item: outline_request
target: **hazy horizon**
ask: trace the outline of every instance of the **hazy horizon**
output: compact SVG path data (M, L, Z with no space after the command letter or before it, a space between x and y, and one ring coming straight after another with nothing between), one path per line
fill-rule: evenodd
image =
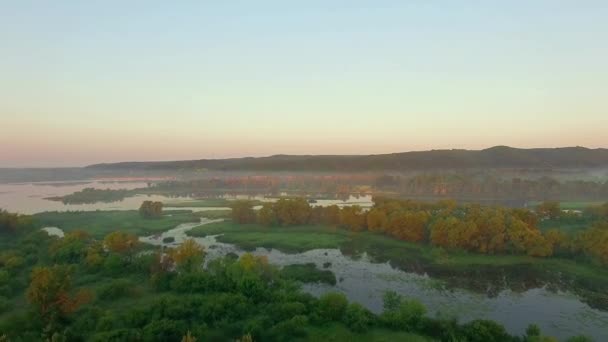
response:
M284 154L373 154L436 149L481 149L499 145L525 148L575 146L608 147L604 134L608 121L605 87L608 82L608 45L603 44L608 33L608 6L602 1L559 3L548 1L468 4L388 1L327 4L318 0L297 5L277 1L231 4L184 2L179 4L106 2L98 3L12 1L0 4L3 19L0 23L0 74L0 123L1 167L81 166L101 162L219 158Z

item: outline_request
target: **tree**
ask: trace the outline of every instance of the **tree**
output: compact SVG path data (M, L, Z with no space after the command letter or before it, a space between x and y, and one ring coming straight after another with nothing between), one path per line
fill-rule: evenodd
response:
M197 243L194 239L188 239L175 249L171 250L170 254L172 258L175 262L176 266L180 269L187 272L191 272L196 270L200 268L203 262L205 254L204 248Z
M338 225L340 222L340 208L336 205L331 205L329 206L324 208L322 216L322 222L329 225Z
M510 337L507 333L504 327L500 325L493 321L485 320L477 320L469 322L462 327L463 332L467 341L476 342L494 342L509 341Z
M401 211L393 213L389 217L387 227L387 233L388 233L398 239L413 242L420 242L425 239L426 229L426 225L429 219L429 215L423 211Z
M262 225L265 226L272 226L276 224L277 222L276 214L275 214L272 203L265 203L262 207L258 212L257 217L257 222Z
M367 215L367 226L370 231L377 232L383 232L386 226L388 219L386 214L383 210L376 208L372 208Z
M345 324L353 331L361 333L367 331L374 321L374 315L368 310L361 305L357 303L352 303L347 306L344 318Z
M241 224L255 223L256 219L256 215L253 209L253 205L251 201L243 200L238 200L233 202L231 206L232 210L231 215L234 222Z
M0 234L13 234L11 235L22 233L28 230L32 225L32 221L31 216L17 214L15 213L10 213L4 210L0 209Z
M137 236L123 232L117 231L109 234L104 238L104 247L110 251L118 254L125 255L130 257L137 248L139 244L139 240Z
M312 210L307 201L303 198L297 198L295 199L281 199L274 203L273 207L276 214L278 224L282 226L290 226L308 224Z
M64 237L53 242L53 243L50 247L50 253L54 260L65 263L78 263L87 255L87 246L89 243L90 237L87 232L77 230L67 233Z
M602 224L597 224L591 228L586 230L579 234L577 239L585 254L595 259L604 265L608 265L608 223L604 223Z
M29 286L26 291L26 296L30 304L34 306L39 314L44 320L48 320L52 314L67 315L77 310L80 306L89 301L91 297L89 292L82 290L73 295L70 294L72 289L71 278L71 269L66 266L55 265L51 267L37 267L33 269Z
M144 218L149 219L154 218L158 218L162 217L163 203L161 202L148 201L144 201L140 207L139 210L140 215Z
M361 231L365 230L366 226L366 216L361 207L356 205L343 207L340 212L340 225L350 230L355 231Z

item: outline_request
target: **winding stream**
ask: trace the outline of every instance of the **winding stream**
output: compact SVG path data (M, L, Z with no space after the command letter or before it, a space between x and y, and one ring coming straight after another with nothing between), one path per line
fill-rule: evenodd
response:
M333 271L339 283L335 286L323 284L305 284L302 289L317 296L328 291L339 291L345 293L349 300L359 302L375 312L382 311L382 296L385 290L393 290L405 296L417 299L425 304L430 314L457 317L463 322L475 319L491 319L503 324L511 334L523 335L528 324L536 323L544 333L562 339L575 335L584 334L592 337L597 341L608 341L608 313L590 307L569 292L554 292L544 288L536 288L519 293L508 290L502 291L495 297L489 298L485 295L459 289L446 289L441 286L441 282L426 275L405 272L395 268L386 263L372 263L366 254L356 259L343 255L339 249L317 249L301 253L287 254L274 249L257 248L252 254L267 256L270 263L282 266L291 264L314 263L322 270L324 263L332 263L327 269ZM177 246L189 237L186 232L197 226L222 221L220 220L202 219L200 223L190 223L182 224L160 235L141 237L139 241L159 246ZM221 243L216 240L217 235L193 239L205 248L207 253L206 261L233 253L240 255L246 252L232 244ZM172 237L176 240L171 243L163 243L163 238Z

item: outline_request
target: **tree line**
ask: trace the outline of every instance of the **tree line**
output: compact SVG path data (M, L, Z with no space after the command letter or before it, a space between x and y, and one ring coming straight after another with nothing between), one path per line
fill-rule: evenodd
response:
M583 215L593 222L589 228L570 234L556 228L542 231L538 227L541 220L558 219L562 216L573 215L560 211L558 202L547 202L540 205L536 210L507 208L498 206L460 205L454 201L448 200L431 203L407 200L400 200L381 197L373 197L374 206L368 211L356 205L340 207L336 205L326 207L312 206L303 198L289 199L281 199L273 203L266 203L256 212L248 201L238 201L233 204L232 219L238 223L258 223L262 225L287 227L296 225L317 224L333 225L356 232L367 231L384 234L400 240L446 248L485 254L520 254L538 257L548 257L554 255L574 257L584 257L608 266L608 204L588 209Z

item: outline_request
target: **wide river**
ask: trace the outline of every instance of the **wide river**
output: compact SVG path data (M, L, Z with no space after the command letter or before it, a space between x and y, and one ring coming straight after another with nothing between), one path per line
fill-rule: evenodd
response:
M257 248L253 253L257 255L266 255L271 263L281 266L297 263L314 263L320 268L330 262L328 269L335 273L338 282L336 286L313 284L304 285L304 290L316 295L329 291L339 291L345 293L350 300L359 302L376 312L382 310L382 294L388 289L423 302L431 315L457 316L461 322L476 319L491 319L501 323L513 334L523 334L529 323L537 323L546 334L563 339L572 335L585 334L599 341L608 341L608 313L592 308L571 293L551 291L545 288L535 288L520 292L505 290L490 298L484 294L461 289L448 289L440 285L442 281L426 276L402 271L386 263L374 263L364 254L360 259L347 256L337 249L320 249L294 254L288 254L272 249ZM88 187L117 189L146 187L144 182L119 183L92 181L81 182L0 184L0 208L15 212L30 214L43 211L88 210L124 210L137 209L143 200L173 201L177 199L163 196L133 196L118 202L80 205L69 205L43 199L47 197L65 195ZM231 253L241 254L245 252L233 245L218 242L214 236L195 239L207 249L207 261ZM201 223L183 224L158 236L142 237L143 242L161 245L163 237L175 237L175 245L187 238L186 232L196 226L213 222L204 218ZM363 206L371 204L369 197L349 199L348 203L357 203ZM341 201L321 200L316 205L345 204Z

